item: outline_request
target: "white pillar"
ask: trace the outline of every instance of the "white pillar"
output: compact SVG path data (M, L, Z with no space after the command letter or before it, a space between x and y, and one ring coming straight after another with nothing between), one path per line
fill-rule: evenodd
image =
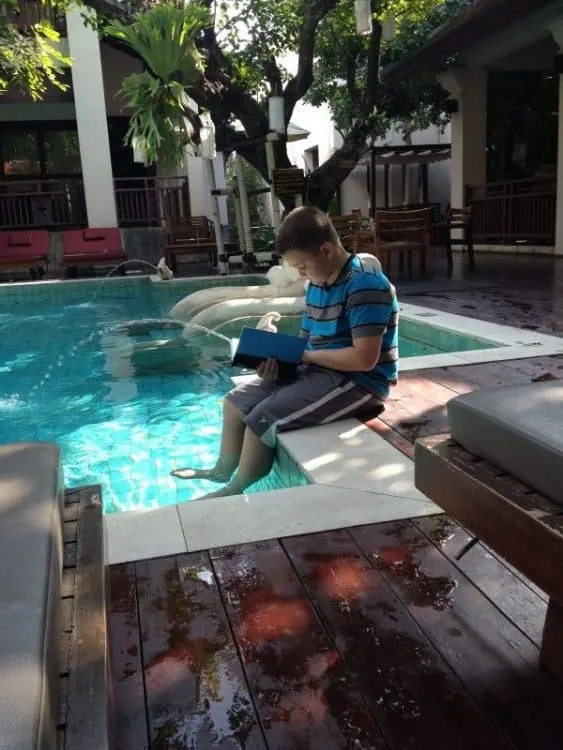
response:
M451 188L450 205L454 208L462 208L465 204L465 186L482 186L486 184L487 111L487 70L483 68L466 69L453 69L439 76L438 80L444 88L458 104L458 111L452 115L451 130Z
M74 7L66 13L69 52L72 62L72 80L83 180L88 221L89 227L117 227L117 220L111 158L110 153L99 38L97 32L90 27L85 26L82 17L83 8Z
M559 104L558 109L559 113L558 122L558 145L557 168L556 218L555 239L555 246L554 253L557 255L563 255L563 75L559 75Z
M190 155L187 157L188 179L191 214L193 216L209 216L211 208L210 203L210 199L205 189L205 177L204 166L202 157Z
M217 152L214 158L213 162L215 181L216 186L218 190L225 191L226 187L225 157L223 152ZM222 226L227 226L228 224L227 200L225 195L218 197L218 201L220 221Z
M557 255L563 255L563 75L559 75L558 138L557 177L556 212L555 246L554 253ZM550 30L554 39L559 46L560 52L563 51L563 17L550 25Z

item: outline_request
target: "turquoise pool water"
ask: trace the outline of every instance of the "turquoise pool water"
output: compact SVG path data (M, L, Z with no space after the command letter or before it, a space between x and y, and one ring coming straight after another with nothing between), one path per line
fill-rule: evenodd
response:
M212 285L225 285L225 280L188 280L179 284L153 284L146 278L114 280L101 286L102 281L51 283L0 288L0 339L2 343L0 367L0 442L33 441L55 441L62 449L66 484L71 486L102 483L105 512L155 507L191 500L214 488L206 481L181 482L168 476L171 469L182 465L207 466L215 462L219 445L222 398L231 386L231 376L241 372L210 360L202 362L199 370L184 374L146 375L116 374L108 362L128 338L115 332L115 326L127 320L163 317L176 301L192 291ZM437 348L441 345L483 349L481 341L448 338L428 325L404 321L401 326L402 356L460 350ZM271 475L251 491L304 484L308 481L286 454L281 454ZM254 279L229 279L228 283L263 283L262 277Z

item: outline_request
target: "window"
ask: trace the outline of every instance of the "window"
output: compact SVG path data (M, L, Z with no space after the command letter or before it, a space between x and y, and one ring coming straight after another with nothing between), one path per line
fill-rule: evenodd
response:
M44 153L45 163L45 171L48 176L69 175L80 175L81 171L81 164L78 137L78 134L76 130L46 130L43 134Z
M41 165L38 133L32 130L28 130L7 128L3 129L0 140L2 171L3 177L14 177L37 176L41 174Z

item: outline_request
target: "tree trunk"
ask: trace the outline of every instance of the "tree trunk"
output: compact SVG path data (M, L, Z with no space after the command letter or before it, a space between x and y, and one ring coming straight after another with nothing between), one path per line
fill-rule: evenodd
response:
M346 136L342 145L332 156L307 177L305 191L304 202L309 205L314 205L323 210L328 210L329 206L339 187L352 171L361 157L368 149L367 140L369 132L369 125L365 122L355 124Z

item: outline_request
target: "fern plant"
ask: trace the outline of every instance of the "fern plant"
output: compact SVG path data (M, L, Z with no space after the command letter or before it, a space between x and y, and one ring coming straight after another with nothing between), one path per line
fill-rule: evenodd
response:
M154 5L150 10L135 15L132 23L113 22L106 27L105 34L114 37L130 47L143 61L146 69L141 73L132 74L123 80L120 93L131 113L130 123L125 139L126 143L142 145L146 164L151 165L158 161L166 166L173 167L182 164L186 145L198 139L199 118L186 105L186 95L200 79L204 69L204 61L195 44L199 33L211 23L209 10L193 0L181 6L166 4Z

